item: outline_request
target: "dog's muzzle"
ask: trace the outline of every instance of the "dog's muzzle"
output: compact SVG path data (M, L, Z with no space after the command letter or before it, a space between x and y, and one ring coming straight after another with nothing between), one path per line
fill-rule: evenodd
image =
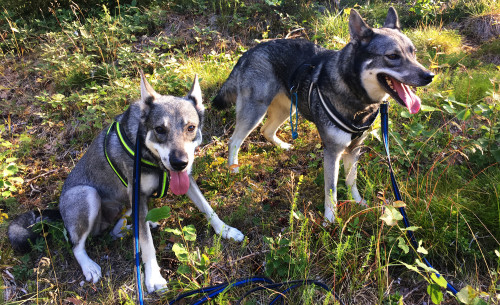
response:
M181 171L185 169L189 163L189 160L187 156L179 155L178 155L174 153L169 156L169 162L171 166L174 171Z

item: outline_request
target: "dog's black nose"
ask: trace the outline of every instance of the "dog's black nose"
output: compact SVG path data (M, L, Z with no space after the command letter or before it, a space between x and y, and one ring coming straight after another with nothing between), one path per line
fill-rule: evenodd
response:
M430 72L426 72L422 74L422 78L428 83L431 83L435 75L435 74L429 71Z
M171 155L169 159L171 165L174 171L181 171L184 169L185 169L188 164L188 160L187 156L181 156Z

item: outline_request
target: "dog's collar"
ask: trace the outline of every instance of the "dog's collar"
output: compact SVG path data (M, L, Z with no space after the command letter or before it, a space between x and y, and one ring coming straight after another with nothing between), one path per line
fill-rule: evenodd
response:
M311 100L312 90L316 89L321 105L327 116L338 128L345 132L352 134L352 140L360 137L365 131L369 129L375 120L379 112L379 109L370 117L367 124L363 126L357 126L353 124L339 113L331 102L330 102L323 96L319 87L314 82L311 83L308 96L309 108L311 107Z
M115 131L121 145L126 152L132 159L135 157L135 151L131 148L135 146L131 142L126 135L123 128L118 121L114 121L108 129L104 138L104 151L105 157L108 163L117 176L125 187L129 187L125 176L113 163L107 152L107 143L109 134L113 131ZM169 183L169 175L167 171L162 171L159 184L156 193L152 198L161 198L165 196L168 189ZM145 166L154 169L161 170L159 166L156 164L141 157L141 163Z

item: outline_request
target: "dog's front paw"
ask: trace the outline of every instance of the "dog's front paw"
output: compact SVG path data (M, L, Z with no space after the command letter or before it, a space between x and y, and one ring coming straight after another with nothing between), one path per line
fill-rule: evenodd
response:
M367 203L366 200L364 200L357 189L356 185L352 186L351 191L352 197L356 202L357 203L363 206L367 207Z
M332 208L329 206L328 205L325 209L324 219L323 223L323 226L328 226L334 223L335 222L335 218L336 210Z
M225 226L222 233L221 232L221 236L227 239L232 239L237 242L239 242L243 241L245 237L243 233L237 229L229 226Z
M284 150L290 150L292 148L292 144L287 143L285 142L281 142L280 144L279 142L279 147Z
M83 273L87 282L97 283L101 277L101 267L96 263L90 259L81 266Z
M367 201L361 198L360 200L356 200L357 203L365 207L368 207L367 202Z
M229 168L231 172L232 173L234 174L239 173L239 164L233 164L229 166Z
M149 225L151 229L155 229L159 227L159 223L157 222L147 221L147 222Z
M161 290L167 290L167 281L161 276L160 269L155 258L148 261L144 262L145 283L148 293L150 293Z
M152 293L156 291L163 291L168 289L167 286L167 281L163 278L159 272L158 273L154 273L147 276L145 282L148 293Z

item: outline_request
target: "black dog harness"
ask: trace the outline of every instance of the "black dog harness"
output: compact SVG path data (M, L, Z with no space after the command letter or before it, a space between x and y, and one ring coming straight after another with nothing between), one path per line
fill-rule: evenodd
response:
M310 85L308 95L308 103L309 111L311 111L311 102L313 91L316 90L321 105L325 113L331 122L337 127L343 131L351 134L351 140L354 140L362 136L363 133L371 127L379 113L379 109L368 118L368 123L363 126L357 126L353 124L339 113L331 102L327 98L323 96L318 85L313 81ZM304 71L304 69L308 69L307 73L315 69L316 65L305 63L303 63L293 72L289 82L290 88L290 92L292 96L298 92L298 84L295 86L291 83L296 79L298 74ZM292 101L290 115L290 119L292 126L292 133L293 131L293 123L291 119L292 114L293 100ZM295 102L297 105L297 100Z
M344 118L336 109L333 105L327 98L323 96L319 88L315 83L311 83L308 98L309 108L311 108L311 95L313 90L316 89L321 105L325 113L332 123L333 123L340 129L345 132L352 134L351 139L352 140L359 138L365 131L369 129L374 122L379 113L379 109L373 114L372 114L368 120L368 124L361 126L357 126L353 124L349 121Z
M122 126L115 120L108 129L104 138L104 151L105 157L108 163L125 187L128 187L127 179L123 174L113 163L109 157L107 150L108 137L111 132L115 131L121 145L128 155L134 160L135 153L132 147L135 147L128 138L127 138ZM162 198L165 196L169 186L169 173L163 170L160 179L159 185L153 198ZM145 159L141 158L141 164L152 169L161 170L159 166L152 162Z

